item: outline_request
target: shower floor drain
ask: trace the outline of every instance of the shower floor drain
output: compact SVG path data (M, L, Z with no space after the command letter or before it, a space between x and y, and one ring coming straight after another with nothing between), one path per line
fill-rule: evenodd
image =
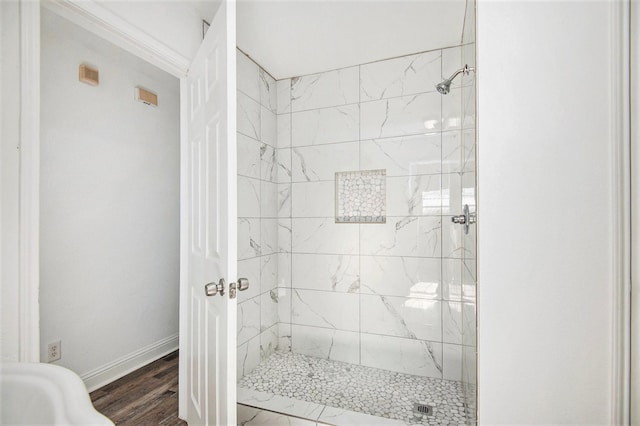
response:
M415 403L414 405L413 412L417 414L430 416L433 415L433 406L428 405L424 404Z

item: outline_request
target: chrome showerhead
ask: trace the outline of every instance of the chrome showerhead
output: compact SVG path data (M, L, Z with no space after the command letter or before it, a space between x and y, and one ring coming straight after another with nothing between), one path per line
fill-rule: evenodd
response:
M452 82L458 74L463 73L467 75L472 71L476 70L466 65L464 67L458 70L448 79L446 79L440 83L436 85L436 89L440 94L445 95L450 92L450 87Z
M448 79L436 85L437 90L440 94L445 95L449 93L450 92L450 88L452 81Z

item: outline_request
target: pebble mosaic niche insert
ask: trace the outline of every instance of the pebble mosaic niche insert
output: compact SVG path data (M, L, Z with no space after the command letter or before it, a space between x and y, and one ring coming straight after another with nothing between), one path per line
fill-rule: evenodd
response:
M335 172L335 204L336 208L335 217L336 223L386 223L386 169L374 170L339 172Z
M401 421L408 425L465 425L466 421L461 382L417 376L324 359L288 352L276 352L238 382L239 388L248 389L362 413ZM416 403L427 404L434 408L431 415L416 413L414 409Z

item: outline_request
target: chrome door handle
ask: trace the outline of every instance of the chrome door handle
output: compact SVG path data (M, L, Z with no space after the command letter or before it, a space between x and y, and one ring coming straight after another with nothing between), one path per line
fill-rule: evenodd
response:
M451 216L451 220L453 223L460 224L464 225L464 230L465 234L468 234L470 225L476 223L476 214L469 211L469 206L465 204L462 215Z
M219 293L222 297L224 295L225 281L222 277L217 284L214 282L209 283L205 285L205 292L206 296L214 296Z

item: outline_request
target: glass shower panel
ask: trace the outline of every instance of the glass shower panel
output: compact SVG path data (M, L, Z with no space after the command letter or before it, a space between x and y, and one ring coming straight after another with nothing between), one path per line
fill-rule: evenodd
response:
M477 286L476 271L476 225L471 225L468 234L463 234L462 245L463 250L462 289L463 302L462 311L463 328L462 333L462 378L467 420L467 424L475 424L477 407L476 400L477 391L476 350L476 290ZM476 210L476 81L476 74L472 73L467 76L463 76L462 101L463 138L462 185L462 205L468 205L471 212L475 214ZM463 34L462 61L475 69L475 0L468 0Z

